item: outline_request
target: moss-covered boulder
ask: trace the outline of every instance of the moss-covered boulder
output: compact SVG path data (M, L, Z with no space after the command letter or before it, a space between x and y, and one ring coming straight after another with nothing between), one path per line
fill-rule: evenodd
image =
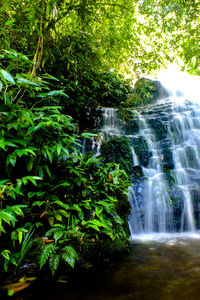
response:
M168 129L166 124L156 117L155 118L151 118L149 121L149 124L151 127L152 128L157 140L159 141L166 138L168 133Z
M134 148L135 152L136 152L140 162L141 166L147 167L147 166L149 162L150 157L151 159L152 154L148 147L146 140L143 137L139 136L132 139L132 144Z
M143 173L142 168L141 166L134 166L133 169L133 178L136 179L141 179L139 178L143 177Z
M169 96L167 91L166 90L159 81L149 79L145 78L140 78L135 84L133 92L129 94L127 100L126 99L127 106L138 106L151 103L154 102L159 99L163 99Z
M109 140L102 143L101 149L101 153L104 162L114 162L120 164L120 166L126 173L130 175L132 172L133 163L132 162L132 155L130 147L130 142L128 138L124 137L114 137Z

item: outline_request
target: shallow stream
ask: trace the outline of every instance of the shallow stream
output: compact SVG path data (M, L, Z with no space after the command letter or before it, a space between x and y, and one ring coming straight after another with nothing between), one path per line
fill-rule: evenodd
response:
M132 246L133 250L131 255L115 263L108 263L105 268L87 273L77 274L70 285L58 283L50 284L51 283L42 284L30 289L30 294L24 299L73 300L130 300L195 300L200 299L200 234L169 234L140 235L136 236Z

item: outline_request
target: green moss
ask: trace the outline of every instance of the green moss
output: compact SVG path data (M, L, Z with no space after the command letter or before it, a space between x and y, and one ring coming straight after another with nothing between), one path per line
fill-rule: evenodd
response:
M149 150L146 140L142 137L135 137L133 140L133 144L135 151L137 154L140 162L142 166L146 167L148 165L149 161L150 157L151 159L152 154Z
M126 102L126 104L128 107L133 106L138 106L150 103L158 99L159 93L160 84L158 81L154 81L146 78L140 78L135 84L133 92L128 95Z
M115 137L109 140L110 141L103 142L101 149L101 153L104 162L114 162L120 164L120 166L129 176L132 172L132 155L130 147L130 143L128 139L125 137Z

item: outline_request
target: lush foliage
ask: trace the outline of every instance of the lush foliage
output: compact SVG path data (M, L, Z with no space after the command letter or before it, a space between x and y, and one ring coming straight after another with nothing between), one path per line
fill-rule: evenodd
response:
M139 80L133 90L130 85L120 74L124 74L135 81L141 74L147 74L174 61L193 74L199 74L200 55L199 50L199 1L149 0L107 0L103 1L85 0L2 0L0 10L0 137L0 247L1 255L0 262L6 272L9 267L18 267L28 259L35 257L41 268L48 263L53 275L62 261L73 267L80 258L82 250L92 243L105 241L126 242L127 236L127 217L129 209L127 198L128 179L125 172L131 173L131 155L127 141L114 139L102 145L103 158L96 159L90 154L82 154L81 138L90 138L86 133L80 134L80 129L89 127L87 121L88 112L100 106L125 107L134 106L151 100L156 94L155 86L145 79ZM136 143L139 150L146 147L145 142L139 139ZM142 156L140 160L144 166L148 163L149 155ZM128 119L125 111L121 110L128 127L132 119ZM73 122L71 116L79 122L79 126ZM125 155L119 156L121 149Z
M123 169L129 174L133 173L132 172L132 155L130 147L130 141L125 137L114 137L102 143L101 150L101 155L103 156L103 160L106 162L112 162L119 163L122 169Z
M133 89L130 84L130 81L126 80L121 76L112 70L111 72L98 73L94 72L88 72L88 74L84 74L79 80L63 79L63 84L65 87L65 93L69 96L61 100L62 105L65 112L68 113L78 120L81 128L90 128L90 124L86 120L87 113L98 107L118 107L127 105L126 103L130 93L132 93Z
M124 170L129 176L129 178L133 171L132 155L131 151L130 142L126 137L113 137L107 141L103 142L101 148L101 153L103 160L103 162L110 163L116 163L120 165L120 168ZM118 205L118 210L119 215L123 217L123 219L127 220L131 208L130 203L127 198L121 195L120 198L121 199Z
M47 82L55 79L46 75L42 77L32 77L26 73L18 73L22 65L16 70L15 65L18 61L29 62L28 58L16 52L6 52L1 55L2 67L0 73L1 81L0 130L0 166L2 171L0 177L0 224L1 254L0 264L4 264L4 270L7 271L9 266L19 266L34 255L39 262L41 267L48 262L53 275L58 267L61 259L73 268L85 244L91 241L112 240L126 240L128 236L125 232L126 220L120 217L119 206L120 199L127 196L127 188L129 184L126 173L115 164L102 164L102 160L94 158L91 154L82 155L81 137L76 134L76 127L69 116L62 113L61 107L55 105L59 100L59 96L66 97L65 93L61 90L50 90L51 83ZM89 138L91 134L83 133L82 137Z
M2 29L1 38L1 47L12 48L34 55L33 71L43 68L49 72L58 72L66 78L71 76L78 80L89 71L107 71L113 69L137 76L146 72L151 72L172 61L182 61L184 67L197 70L199 65L199 0L186 1L162 0L155 1L151 0L136 1L128 0L124 1L120 0L99 1L89 0L39 0L24 1L14 0L9 1L3 0L0 12L0 20Z

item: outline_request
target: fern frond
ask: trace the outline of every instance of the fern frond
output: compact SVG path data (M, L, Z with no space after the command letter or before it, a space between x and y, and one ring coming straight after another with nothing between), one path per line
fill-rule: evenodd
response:
M52 274L54 276L55 273L58 268L60 261L60 256L57 254L50 254L49 262L49 266Z
M44 248L42 254L41 252L40 261L40 268L42 268L45 263L46 263L49 258L50 254L52 254L54 250L55 251L57 249L54 244L48 244L50 245L46 245Z
M65 246L62 250L62 259L66 262L73 268L74 268L75 262L79 257L77 253L73 247L71 246Z

